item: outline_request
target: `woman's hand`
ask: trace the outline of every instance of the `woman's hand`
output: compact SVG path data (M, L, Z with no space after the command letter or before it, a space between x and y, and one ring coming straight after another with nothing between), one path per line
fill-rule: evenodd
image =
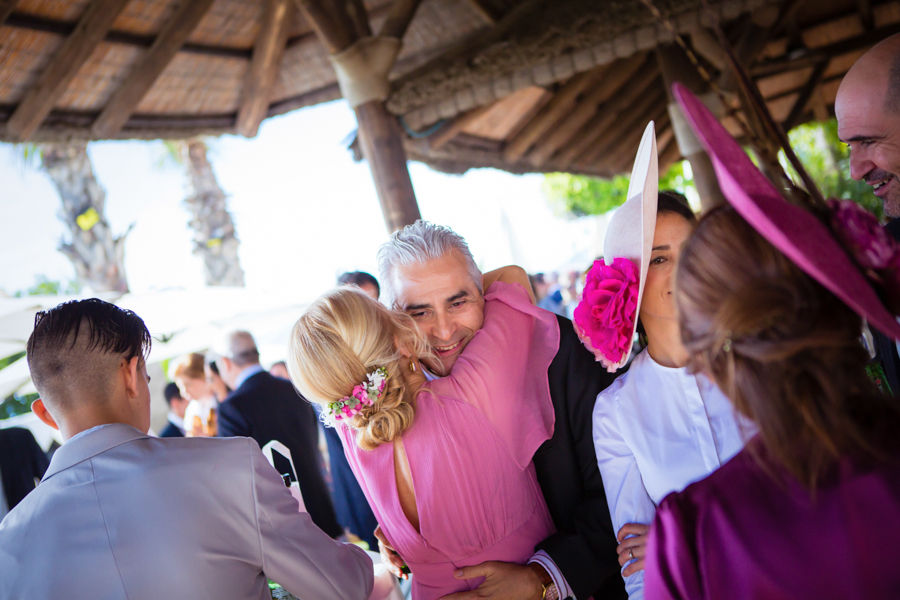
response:
M528 276L524 269L518 266L510 265L511 266L502 267L483 274L482 279L482 287L485 292L494 282L499 281L511 284L520 284L527 292L531 300L532 304L536 303L534 293Z
M630 562L632 563L621 573L626 577L634 574L644 569L644 559L646 552L646 548L647 534L650 528L648 525L630 523L623 526L617 534L617 538L619 542L617 549L619 563L622 567Z
M408 575L402 572L405 563L396 551L391 547L379 524L375 529L374 534L377 540L382 563L386 565L388 569L392 574L401 579L409 579Z

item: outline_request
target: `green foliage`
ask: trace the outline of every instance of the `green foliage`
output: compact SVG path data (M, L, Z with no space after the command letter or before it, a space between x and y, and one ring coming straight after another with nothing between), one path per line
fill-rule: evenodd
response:
M38 398L38 394L32 394L20 396L13 394L0 403L0 419L5 419L14 416L31 412L30 406L33 401ZM4 358L0 359L0 371L24 357L26 353L23 351Z
M840 141L837 134L837 121L833 118L823 123L811 123L798 126L789 132L789 139L795 152L826 199L830 198L849 199L857 202L880 218L883 218L883 208L881 200L873 194L871 187L863 182L853 180L850 176L850 152L848 146ZM780 160L795 181L801 181L781 153Z
M603 214L625 203L630 176L620 175L609 180L566 173L552 173L546 175L542 188L551 205L560 213L578 217L582 216ZM659 189L667 189L685 193L686 188L693 187L692 179L683 162L675 163L659 180Z
M38 296L43 295L72 295L79 294L82 290L82 286L80 282L76 281L69 281L65 282L59 281L51 281L44 275L37 276L35 285L25 290L21 290L14 293L14 297Z

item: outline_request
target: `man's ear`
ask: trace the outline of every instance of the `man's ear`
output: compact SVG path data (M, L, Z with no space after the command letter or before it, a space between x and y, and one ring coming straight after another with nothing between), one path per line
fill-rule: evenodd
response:
M33 412L42 422L56 430L59 430L59 427L54 419L47 409L42 400L39 398L32 403L31 407Z
M128 362L123 361L120 367L123 371L125 379L125 388L130 397L136 397L139 395L138 378L138 371L140 360L139 356L134 356Z

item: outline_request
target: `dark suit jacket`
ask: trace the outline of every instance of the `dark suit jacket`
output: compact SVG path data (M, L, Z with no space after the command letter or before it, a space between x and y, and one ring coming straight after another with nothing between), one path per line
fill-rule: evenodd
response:
M166 426L162 430L159 435L160 438L177 437L184 437L184 433L177 427L172 423L168 422Z
M297 472L296 476L307 509L314 523L329 535L336 538L344 533L337 521L326 484L319 466L318 424L315 412L309 402L297 393L290 382L273 376L264 371L250 377L219 406L218 432L221 437L244 436L253 438L261 447L273 440L283 443L291 452ZM282 474L290 472L289 464L279 456L275 456L275 468Z
M888 383L894 396L900 396L900 357L898 354L895 342L889 337L874 329L870 328L873 335L877 353L877 358L882 363ZM900 219L894 219L884 227L895 240L900 241Z
M540 485L558 532L537 546L549 554L563 574L577 597L584 600L591 596L596 600L627 598L616 552L617 542L595 453L592 436L592 413L597 395L621 373L609 374L581 344L569 319L558 317L560 331L560 348L548 371L550 389L555 411L554 435L539 448L533 459Z
M0 475L2 475L2 490L5 495L10 511L30 492L35 489L35 479L41 480L49 465L49 461L29 430L24 428L13 427L0 430Z

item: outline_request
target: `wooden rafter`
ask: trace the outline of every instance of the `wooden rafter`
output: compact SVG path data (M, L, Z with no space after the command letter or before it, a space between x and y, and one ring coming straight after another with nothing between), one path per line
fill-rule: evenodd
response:
M452 122L444 126L432 135L428 137L429 147L433 150L439 149L462 132L463 129L489 111L494 105L486 105L459 116Z
M639 135L646 125L658 113L660 103L665 104L664 99L665 92L658 86L655 90L645 94L636 102L629 107L622 118L617 120L606 132L601 143L597 144L587 152L574 163L577 168L594 163L610 152L624 152L627 156L630 152L622 142L622 139L634 134L636 130Z
M664 143L659 143L658 147L659 151L658 156L659 173L663 174L676 162L682 158L677 143L674 138L673 134L666 139ZM670 127L669 131L672 131Z
M314 30L318 38L331 54L336 54L350 47L357 39L352 30L346 27L345 21L349 22L349 18L345 17L343 19L322 0L294 0L310 25Z
M349 18L349 22L356 35L358 38L367 37L372 34L369 22L369 18L362 0L343 0L346 8L343 12Z
M272 90L276 80L283 55L291 21L292 10L296 10L290 0L267 0L263 21L254 48L252 61L245 83L241 105L236 119L236 129L239 134L248 137L253 137L257 134L260 124L266 115Z
M91 128L92 134L99 138L107 138L116 134L125 124L140 102L178 52L180 48L197 26L212 4L214 0L194 0L190 2L184 2L167 21L151 46L119 87L115 90Z
M788 131L797 125L805 112L808 104L819 84L823 74L828 66L828 61L824 61L815 67L807 82L802 89L796 101L783 125L784 130Z
M557 122L570 111L579 96L592 85L596 84L606 71L606 67L601 67L593 70L575 75L558 90L551 99L529 123L515 136L508 141L503 153L506 163L513 163L517 161Z
M55 103L63 94L79 70L90 57L101 42L114 21L124 8L129 0L95 0L88 5L75 29L51 59L48 65L36 83L26 94L7 123L7 129L13 138L23 141L29 138L51 111Z
M620 117L622 113L628 111L653 83L660 87L657 70L648 70L638 74L629 81L629 85L622 92L603 105L589 123L573 136L559 152L556 161L564 170L568 169L575 160L595 144Z
M387 15L380 31L379 35L385 37L395 37L399 39L403 38L422 0L394 0L390 5Z
M468 0L468 4L472 6L486 22L493 25L501 19L503 15L496 8L484 0Z
M19 0L0 0L0 25L3 25L8 17L11 15L18 1Z
M552 156L557 151L595 115L599 105L606 101L630 79L646 61L646 55L638 54L624 60L608 71L605 75L595 86L585 93L584 97L565 119L558 124L548 136L537 144L528 156L528 160L533 166L538 168L547 163Z
M870 31L874 30L874 18L871 0L857 0L857 5L861 20L866 31Z

